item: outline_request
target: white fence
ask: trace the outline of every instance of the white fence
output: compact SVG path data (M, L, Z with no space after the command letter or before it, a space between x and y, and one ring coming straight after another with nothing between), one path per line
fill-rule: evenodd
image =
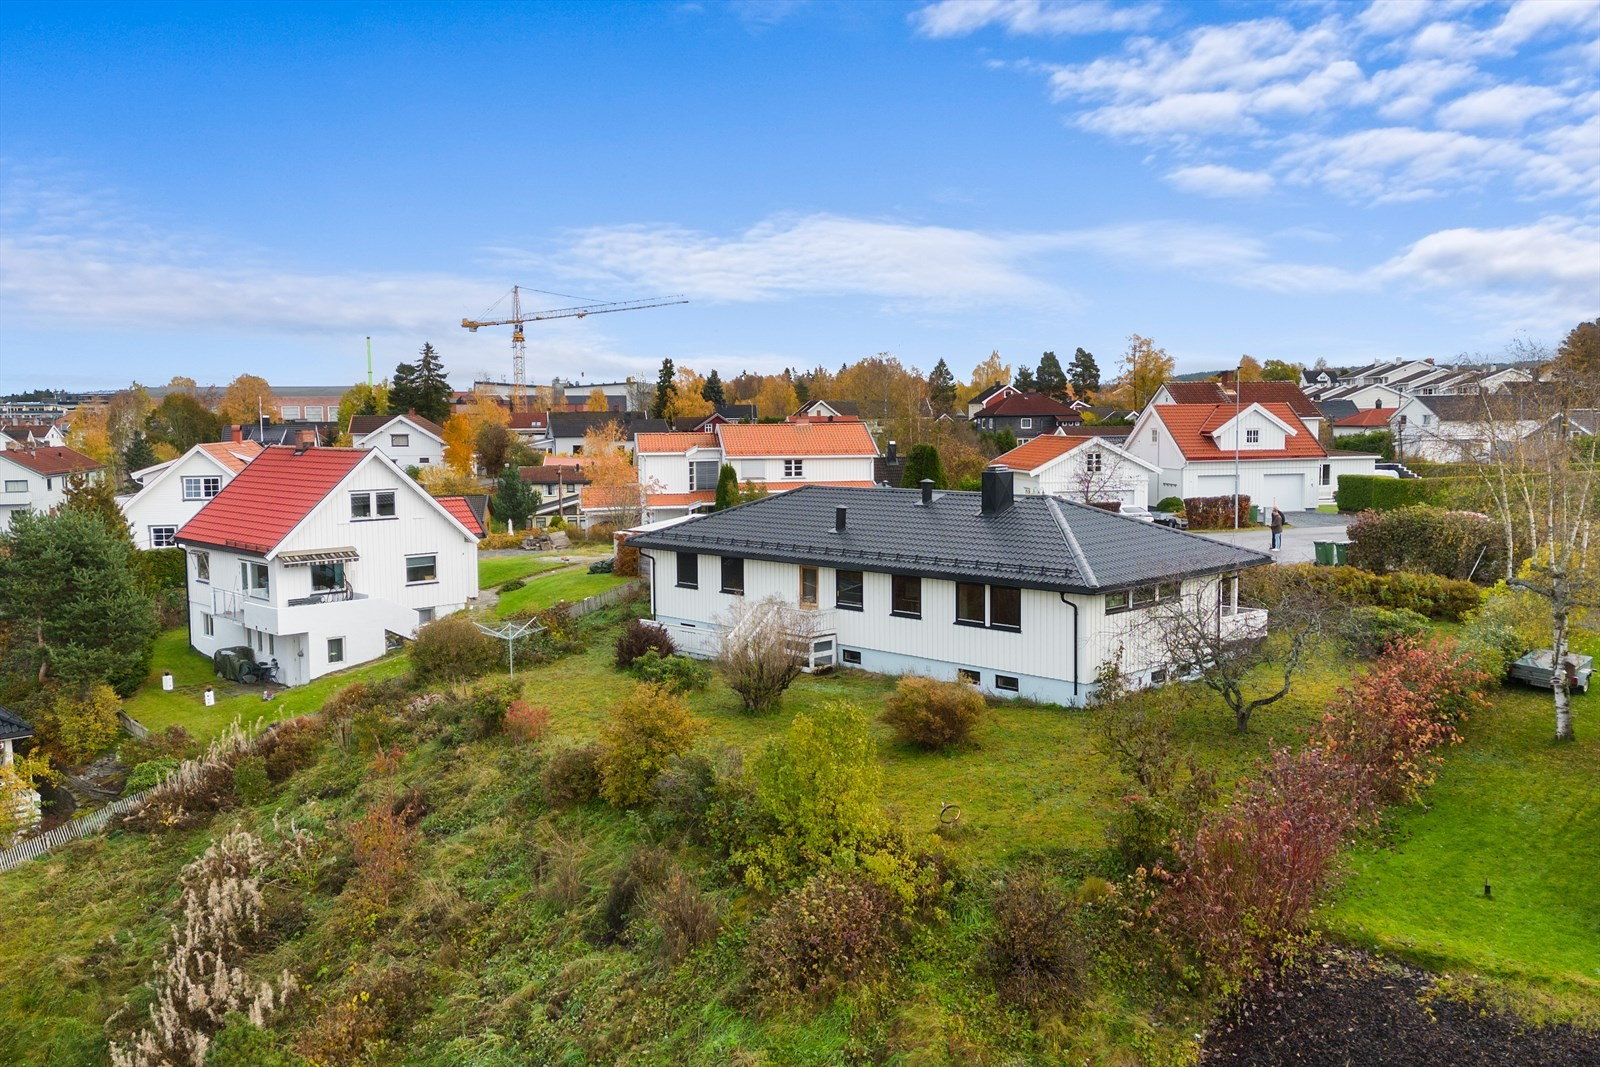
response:
M597 610L623 602L640 591L644 587L641 581L635 580L571 604L570 611L571 617L578 618Z
M143 800L149 791L145 791L114 801L81 818L74 819L38 836L0 852L0 873L9 870L64 843L101 831L111 819L126 812Z

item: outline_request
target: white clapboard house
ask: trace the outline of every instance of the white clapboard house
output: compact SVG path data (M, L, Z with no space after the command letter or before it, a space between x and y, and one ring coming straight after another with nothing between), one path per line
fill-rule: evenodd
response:
M255 441L225 440L198 444L176 459L134 472L130 477L140 487L136 493L118 498L118 503L129 526L135 546L141 549L175 548L177 531L192 518L263 450Z
M1265 612L1237 607L1237 572L1270 561L1266 555L1046 495L1014 495L1009 471L988 469L980 492L943 492L934 490L809 486L632 536L630 541L649 561L653 615L685 653L714 656L731 609L740 598L777 597L812 614L810 664L967 681L986 692L1081 707L1092 693L1097 672L1115 657L1133 685L1159 682L1171 671L1151 610L1180 596L1211 608L1222 631L1245 637L1265 632Z
M1160 469L1099 436L1068 436L1060 433L1041 436L997 457L989 466L1011 470L1015 492L1020 495L1044 494L1058 496L1084 503L1116 504L1119 508L1147 508L1151 505Z
M250 645L259 662L277 662L277 681L296 686L335 670L382 656L392 637L411 637L419 625L461 609L477 595L477 541L481 531L462 498L434 499L380 450L275 446L267 448L178 531L177 542L187 550L191 646L207 656L221 648Z

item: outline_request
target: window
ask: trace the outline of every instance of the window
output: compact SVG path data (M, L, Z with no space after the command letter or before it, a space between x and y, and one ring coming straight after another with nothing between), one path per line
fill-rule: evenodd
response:
M403 433L394 433L390 435L391 447L398 448L404 448L409 447L409 434Z
M1028 417L1020 418L1019 426L1023 429L1031 429L1033 424L1032 418Z
M1331 464L1321 464L1320 471L1320 484L1324 486L1332 485L1331 472Z
M1260 431L1257 427L1245 430L1245 437L1246 443L1259 443L1260 439Z
M799 605L803 608L816 608L818 601L818 568L810 566L801 566L800 571Z
M417 609L419 625L424 625L433 622L435 617L435 608L431 607Z
M324 406L316 405L309 405L304 407L304 418L308 421L321 421L324 417Z
M250 596L260 599L268 599L269 591L269 568L264 564L240 561L241 589Z
M1090 452L1085 454L1085 468L1088 473L1101 473L1103 469L1103 453L1097 452Z
M396 493L393 489L381 491L360 491L351 493L351 519L358 520L392 518L396 516Z
M860 665L862 658L859 650L841 649L841 661L848 665Z
M314 591L328 591L341 589L345 583L344 567L343 563L320 563L311 565L311 586Z
M990 623L991 627L1021 630L1021 588L1002 586L991 586L989 590L990 600Z
M202 629L204 635L209 636L214 636L214 617L210 614L206 613L202 613L201 617Z
M194 500L209 499L216 496L220 492L221 486L221 476L185 476L182 480L183 500Z
M800 459L787 459L783 461L784 463L784 478L800 478L804 476L804 461Z
M861 611L864 607L864 572L853 570L837 570L836 575L836 607L848 610Z
M695 461L690 464L690 490L699 492L715 491L720 471L720 462L716 460Z
M1130 591L1125 590L1116 592L1105 595L1105 613L1110 614L1128 610L1131 605Z
M1152 443L1158 443L1159 437L1159 431L1155 428L1151 429L1150 439Z
M198 551L191 554L195 562L195 575L197 580L209 582L210 577L209 552Z
M176 527L169 525L163 526L150 526L150 542L152 548L168 548L176 546Z
M726 594L743 595L745 590L744 577L744 559L737 557L729 557L723 556L721 560L721 592Z
M985 586L981 584L958 582L956 586L957 597L956 618L957 623L981 626L986 624Z
M1105 613L1111 614L1134 609L1145 608L1155 603L1169 601L1177 598L1180 593L1180 585L1174 581L1151 586L1140 587L1107 594L1105 598Z
M1010 676L997 674L995 677L995 688L1002 691L1015 692L1020 690L1019 679L1015 676Z
M1431 425L1433 416L1425 413L1422 417L1422 424L1425 426Z
M406 584L418 584L437 581L436 555L432 554L408 556L406 560Z
M284 421L298 420L301 415L301 408L298 406L292 406L286 405L281 407L281 416Z
M328 639L327 646L327 657L329 663L334 663L343 662L344 658L344 639L341 637Z
M921 578L916 576L892 575L891 612L895 615L913 618L921 618Z
M679 552L677 556L677 586L683 588L698 589L698 555L693 553Z
M979 671L973 669L963 668L958 668L957 673L958 680L975 686L981 685L981 675Z
M28 481L25 479L6 479L4 482L4 491L8 493L17 492L27 492L28 488Z

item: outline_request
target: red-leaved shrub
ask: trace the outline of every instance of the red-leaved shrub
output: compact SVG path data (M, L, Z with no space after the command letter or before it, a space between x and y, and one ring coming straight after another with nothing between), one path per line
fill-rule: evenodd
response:
M549 707L538 705L531 705L520 699L511 702L506 710L503 725L505 733L520 741L531 743L539 741L548 728L551 715Z
M768 918L759 925L747 950L755 985L764 996L781 996L788 993L819 994L855 979L877 963L890 947L889 922L894 911L888 892L881 885L863 876L829 869L777 900Z

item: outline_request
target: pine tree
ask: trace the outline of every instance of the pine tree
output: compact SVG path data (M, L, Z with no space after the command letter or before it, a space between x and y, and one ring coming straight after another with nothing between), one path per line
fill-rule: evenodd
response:
M441 424L450 414L452 391L443 369L442 364L431 343L425 343L420 350L413 387L414 391L412 407L419 416Z
M675 371L673 361L669 358L665 358L662 363L650 412L651 417L661 419L666 417L676 394Z
M1021 392L1035 392L1038 388L1032 369L1024 365L1019 367L1011 384Z
M936 488L947 488L947 481L940 456L935 447L929 444L919 444L911 447L907 454L906 465L901 485L906 488L919 488L923 479L932 479Z
M1068 379L1075 393L1081 398L1100 390L1100 371L1094 356L1081 347L1078 347L1068 368Z
M739 502L739 488L737 476L734 468L728 464L724 464L720 467L713 510L719 511L733 506Z
M417 367L412 364L403 362L397 365L389 387L387 415L405 414L415 409L419 399L419 372Z
M130 473L151 466L157 462L155 455L149 442L142 431L135 429L123 454L123 469Z
M525 528L541 503L541 495L523 482L519 470L514 464L506 467L500 474L492 501L492 508L494 516L506 522L508 532L521 528Z
M1035 389L1041 394L1059 399L1063 398L1067 392L1067 378L1054 351L1045 351L1037 369Z
M720 411L726 406L726 400L722 382L717 371L714 367L702 385L701 394L704 399L712 404L715 410Z
M935 413L948 413L953 409L957 395L956 382L945 360L940 358L928 377L929 399Z

